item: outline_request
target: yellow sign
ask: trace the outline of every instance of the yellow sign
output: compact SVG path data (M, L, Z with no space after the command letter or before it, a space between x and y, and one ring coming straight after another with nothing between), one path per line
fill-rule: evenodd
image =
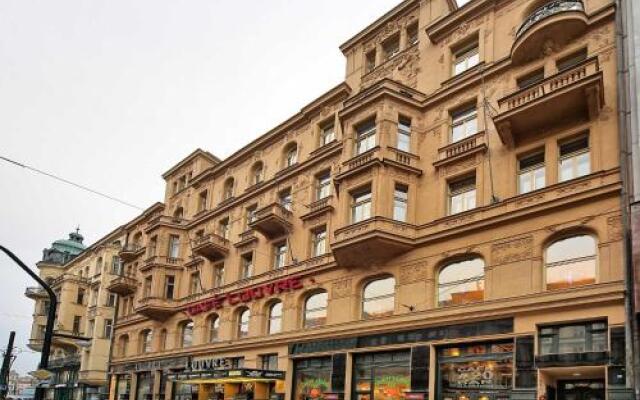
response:
M49 371L44 369L40 369L29 373L31 375L37 379L41 380L45 380L51 377L52 375L53 374Z

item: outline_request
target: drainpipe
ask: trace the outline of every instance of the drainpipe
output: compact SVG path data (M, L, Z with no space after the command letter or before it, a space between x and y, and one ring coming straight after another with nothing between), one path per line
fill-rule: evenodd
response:
M632 130L630 103L629 56L627 52L628 38L627 30L630 19L630 3L623 0L616 0L616 33L617 77L617 99L620 151L620 167L622 183L621 204L623 235L623 255L625 294L625 335L626 347L625 360L627 375L627 388L633 388L635 400L640 400L640 392L635 382L640 382L638 375L638 365L640 365L640 356L636 350L638 348L637 321L635 317L634 274L632 240L630 204L633 197L633 173L629 170L633 164L631 158L632 150L629 145L631 136L634 132Z

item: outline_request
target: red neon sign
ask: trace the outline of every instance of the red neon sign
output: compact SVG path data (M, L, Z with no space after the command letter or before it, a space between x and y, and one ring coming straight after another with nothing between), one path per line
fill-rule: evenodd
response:
M274 282L265 284L226 294L219 294L210 298L186 307L186 313L192 316L214 309L222 309L226 304L233 306L243 303L247 303L259 299L272 296L280 293L293 291L303 288L303 283L301 277L291 277Z

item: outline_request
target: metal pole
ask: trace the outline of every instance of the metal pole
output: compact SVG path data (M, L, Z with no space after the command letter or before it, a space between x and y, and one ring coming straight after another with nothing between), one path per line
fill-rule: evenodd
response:
M9 379L10 367L15 336L15 331L11 331L10 334L8 344L5 353L1 369L0 370L0 381L1 385L0 388L0 399L5 399L8 392Z
M0 244L0 250L6 254L22 269L36 281L39 285L43 287L48 294L49 298L49 307L45 332L41 354L41 359L39 365L39 369L47 369L50 352L51 342L53 334L53 329L57 305L57 298L55 294L48 284L43 280L34 272L12 252ZM44 396L43 388L39 387L36 387L34 398L34 400L42 400Z

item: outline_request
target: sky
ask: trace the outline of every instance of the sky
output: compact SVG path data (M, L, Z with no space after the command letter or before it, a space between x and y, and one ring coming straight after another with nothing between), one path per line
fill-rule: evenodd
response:
M300 108L344 79L345 63L338 46L397 4L400 0L324 0L320 2L285 0L253 0L240 2L212 0L1 0L0 5L0 154L106 193L144 208L161 199L165 190L161 174L198 147L224 158L297 112ZM0 161L0 242L32 266L41 258L43 249L79 226L87 245L139 214L136 210ZM10 259L0 254L0 349L4 349L11 329L16 331L16 346L20 352L14 365L21 374L35 369L40 356L27 348L34 302L23 296L25 287L35 285Z

